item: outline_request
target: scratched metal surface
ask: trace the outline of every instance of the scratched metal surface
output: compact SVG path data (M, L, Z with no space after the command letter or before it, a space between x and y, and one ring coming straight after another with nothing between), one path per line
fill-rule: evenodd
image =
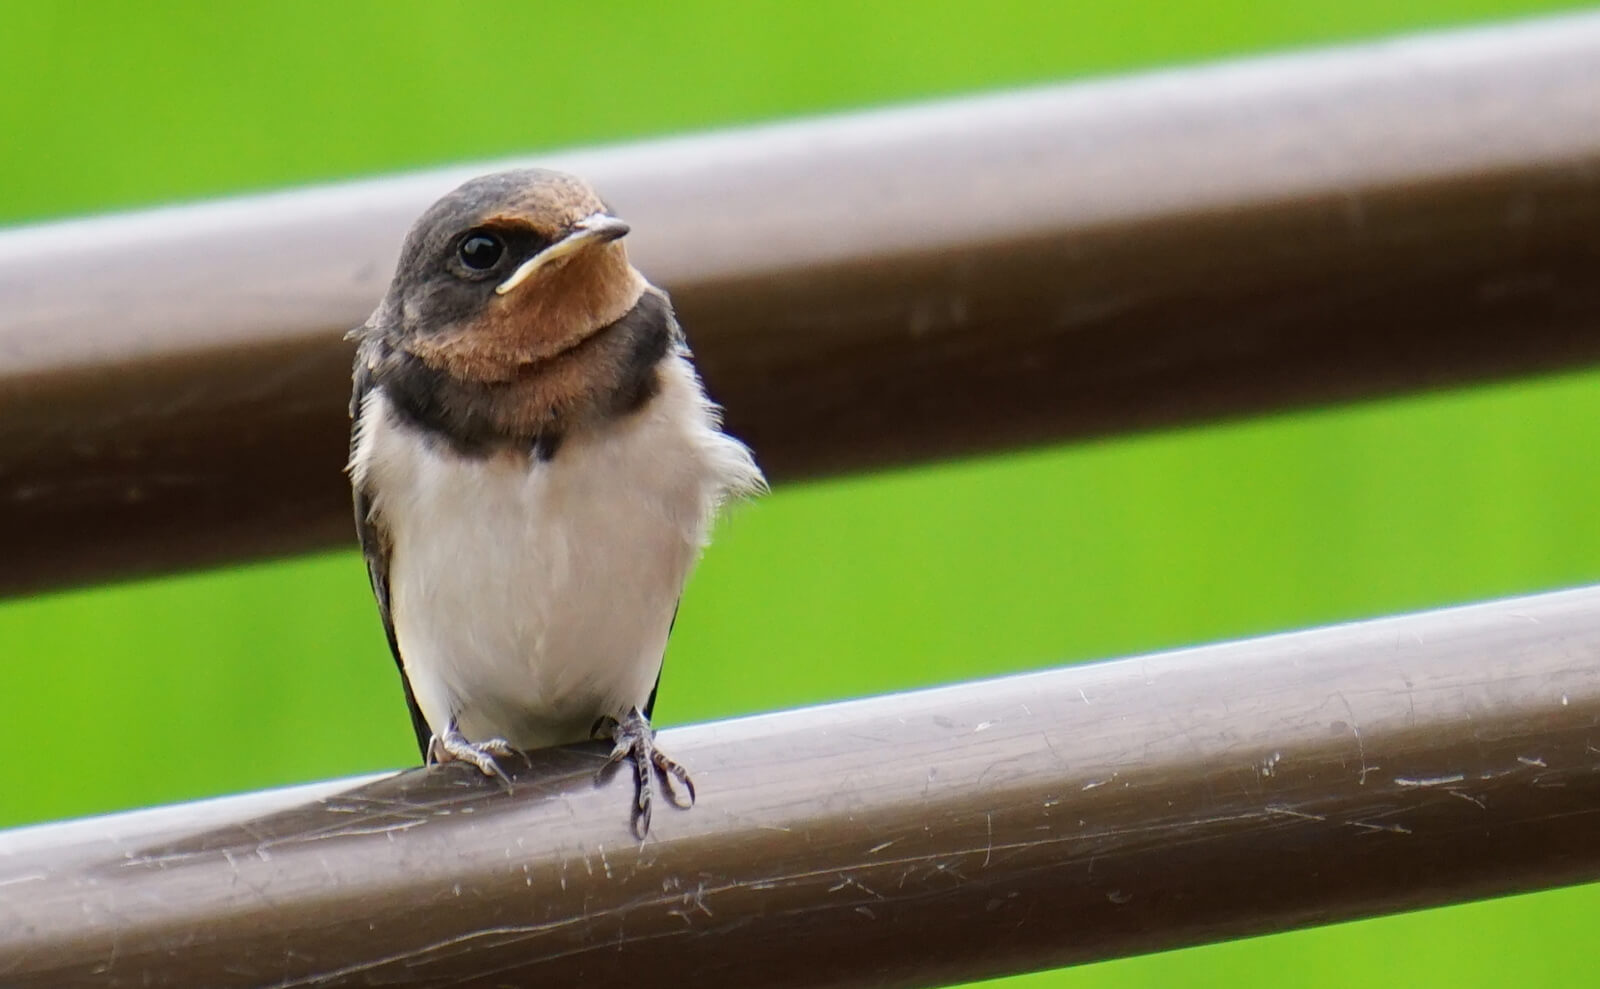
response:
M635 228L629 242L644 270L673 292L713 392L776 481L1589 363L1600 358L1600 128L1600 13L1514 25L549 156L540 162L587 174ZM352 538L343 480L349 348L340 338L381 296L402 232L426 202L487 163L468 168L0 232L0 593L333 545Z
M914 986L1042 968L1600 878L1600 588L1590 588L666 731L663 742L696 771L702 801L692 811L657 810L655 832L641 845L626 833L626 782L592 783L600 752L588 746L538 753L509 796L460 765L0 833L0 985L13 986L601 985L735 987Z

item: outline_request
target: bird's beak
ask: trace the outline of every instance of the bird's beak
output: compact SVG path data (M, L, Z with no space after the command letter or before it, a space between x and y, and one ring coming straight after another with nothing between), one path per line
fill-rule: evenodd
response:
M516 288L536 272L591 246L612 242L626 235L631 230L627 223L609 214L596 212L577 222L566 236L525 261L506 279L495 287L496 294L503 295Z

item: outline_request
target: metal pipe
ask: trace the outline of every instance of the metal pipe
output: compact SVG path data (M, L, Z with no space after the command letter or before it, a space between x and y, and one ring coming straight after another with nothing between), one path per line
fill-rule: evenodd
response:
M701 802L688 812L657 808L652 836L641 845L628 832L629 780L591 781L604 754L588 745L535 753L510 794L461 764L0 833L0 981L9 986L597 985L731 987L911 986L948 983L1598 879L1600 875L1600 586L773 714L662 732L662 745L695 770Z
M778 480L1591 363L1600 357L1600 13L540 157L591 177L637 231L630 241L643 268L673 292L714 394ZM0 232L0 593L337 544L351 537L342 466L349 348L339 338L380 296L404 227L431 198L491 164Z

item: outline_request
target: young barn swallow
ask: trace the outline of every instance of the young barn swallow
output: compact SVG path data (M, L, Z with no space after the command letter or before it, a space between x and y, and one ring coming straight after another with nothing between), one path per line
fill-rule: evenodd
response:
M631 266L622 240L629 230L585 182L558 172L525 168L472 179L431 206L408 232L389 291L366 323L351 334L359 343L353 376L351 475L359 540L424 758L429 764L458 760L505 780L499 760L523 750L601 737L615 741L607 767L629 758L635 769L634 829L642 838L650 825L652 769L674 802L684 806L674 782L694 796L688 772L657 749L649 721L666 644L681 591L721 506L732 497L757 493L765 483L747 447L721 431L719 413L702 388L667 296Z

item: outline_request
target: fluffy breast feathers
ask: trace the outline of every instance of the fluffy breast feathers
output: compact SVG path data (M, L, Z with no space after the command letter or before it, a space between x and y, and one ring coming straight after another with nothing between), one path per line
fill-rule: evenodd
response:
M527 449L466 456L396 413L380 384L361 395L350 466L374 582L405 679L426 724L437 734L452 717L469 739L503 737L524 748L585 739L596 718L648 705L679 596L719 509L729 498L761 491L765 483L746 446L720 431L717 410L707 399L685 353L677 348L659 364L659 389L641 408L568 436L547 461Z

